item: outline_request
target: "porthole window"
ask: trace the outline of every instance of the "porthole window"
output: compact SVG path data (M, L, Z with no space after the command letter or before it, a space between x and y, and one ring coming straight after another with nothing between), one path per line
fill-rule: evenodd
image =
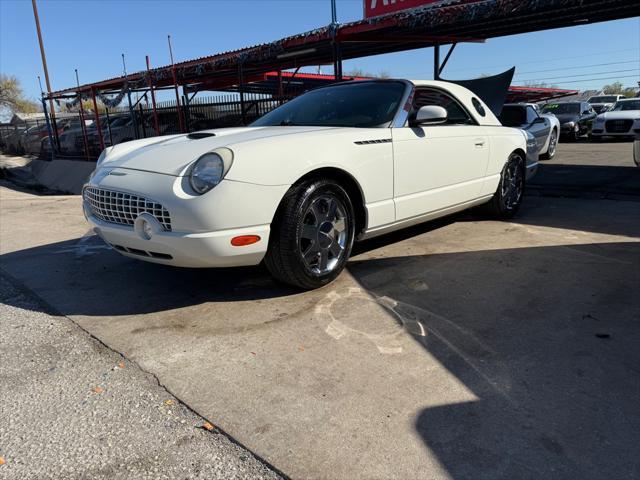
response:
M472 99L472 103L474 107L480 116L484 117L486 116L486 112L483 106L477 98L473 97Z

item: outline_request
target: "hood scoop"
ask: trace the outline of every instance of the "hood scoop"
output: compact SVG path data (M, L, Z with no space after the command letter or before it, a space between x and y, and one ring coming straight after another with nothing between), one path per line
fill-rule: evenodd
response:
M216 137L215 133L211 132L194 132L187 135L187 138L192 140L196 140L211 137Z

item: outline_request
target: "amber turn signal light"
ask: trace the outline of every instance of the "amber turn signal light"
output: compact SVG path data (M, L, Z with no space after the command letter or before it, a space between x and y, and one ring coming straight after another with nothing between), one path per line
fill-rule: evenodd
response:
M257 235L245 235L241 236L238 236L231 239L231 244L234 246L247 246L256 243L260 241L261 237Z

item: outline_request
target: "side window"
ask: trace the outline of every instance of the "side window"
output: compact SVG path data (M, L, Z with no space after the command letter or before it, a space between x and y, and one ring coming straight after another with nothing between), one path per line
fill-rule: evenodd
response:
M420 107L431 105L440 106L446 109L448 113L448 119L446 124L451 125L472 125L475 123L462 106L453 98L444 92L434 89L420 88L416 90L413 101L412 114L415 114Z
M527 123L530 124L534 122L538 117L538 115L534 108L530 106L527 106Z

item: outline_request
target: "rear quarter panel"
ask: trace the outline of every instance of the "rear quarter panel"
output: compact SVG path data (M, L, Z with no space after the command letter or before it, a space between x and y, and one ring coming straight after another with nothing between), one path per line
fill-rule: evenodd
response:
M490 147L490 152L485 181L482 192L487 195L494 193L498 186L502 170L511 153L517 150L522 150L526 155L526 142L523 133L518 129L500 126L486 126Z

